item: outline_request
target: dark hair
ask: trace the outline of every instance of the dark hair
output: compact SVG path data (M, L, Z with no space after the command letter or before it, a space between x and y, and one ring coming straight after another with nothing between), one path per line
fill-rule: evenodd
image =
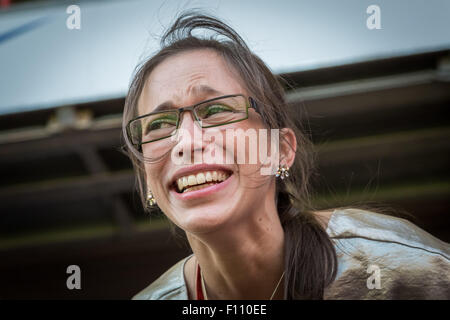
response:
M283 87L279 79L274 75L260 58L251 52L243 39L231 28L226 24L214 17L194 12L185 12L179 16L162 37L161 42L161 50L137 67L125 103L123 123L124 136L129 156L135 169L138 188L144 208L146 207L146 194L145 171L143 165L144 159L134 149L128 140L125 127L128 121L137 115L137 103L146 79L157 65L169 57L182 52L199 49L212 49L236 70L245 87L258 104L262 118L268 128L274 129L291 128L296 134L297 144L295 161L290 169L290 178L282 181L278 180L276 184L276 200L279 217L285 233L285 271L284 286L286 299L322 299L325 288L335 280L337 266L337 259L334 247L326 232L315 216L310 201L309 180L313 170L313 162L312 144L299 126L300 121L296 121L288 114ZM208 31L209 36L205 34L201 37L192 33L201 29Z

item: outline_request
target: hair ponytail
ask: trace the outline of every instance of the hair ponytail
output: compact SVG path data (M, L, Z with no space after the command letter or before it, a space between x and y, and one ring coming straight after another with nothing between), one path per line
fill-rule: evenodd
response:
M296 299L311 299L318 300L323 298L325 288L333 282L336 276L337 264L337 259L334 247L326 232L311 213L307 211L303 212L293 206L288 194L284 192L280 192L278 198L278 207L280 217L285 234L285 266L284 293L285 299L291 300Z

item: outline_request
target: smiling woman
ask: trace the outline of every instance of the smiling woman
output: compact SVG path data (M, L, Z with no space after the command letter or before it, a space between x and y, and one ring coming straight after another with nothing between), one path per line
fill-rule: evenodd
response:
M139 299L268 299L381 298L449 298L449 246L405 220L360 209L338 208L320 212L314 210L309 200L308 182L313 169L311 143L288 113L283 88L262 60L252 53L239 35L227 25L213 17L192 13L181 15L163 36L160 51L137 68L125 103L123 128L126 144L137 175L142 202L147 211L157 207L185 234L193 253L178 263L134 298ZM259 150L270 150L267 155L258 151L256 163L248 160L254 153L249 146L239 147L247 137L228 133L253 131ZM206 30L210 36L195 36L193 31ZM270 174L262 174L261 167L269 167Z

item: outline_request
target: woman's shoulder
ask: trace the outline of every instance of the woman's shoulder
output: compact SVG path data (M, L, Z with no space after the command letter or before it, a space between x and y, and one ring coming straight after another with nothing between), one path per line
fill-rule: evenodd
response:
M337 279L326 292L327 298L334 299L344 298L355 299L405 299L450 298L450 246L412 223L404 219L360 209L335 209L328 223L327 232L335 245L338 261Z
M184 277L184 266L186 262L191 256L187 256L189 257L184 258L178 262L147 287L131 298L134 300L186 300L188 299Z
M335 209L332 214L328 222L327 228L327 232L332 239L341 239L362 238L378 242L389 242L418 249L445 256L448 259L450 259L450 248L449 244L435 237L406 219L357 208L348 208L344 209Z

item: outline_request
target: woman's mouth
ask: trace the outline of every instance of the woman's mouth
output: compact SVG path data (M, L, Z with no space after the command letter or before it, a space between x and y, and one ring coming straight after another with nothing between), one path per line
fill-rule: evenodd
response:
M189 175L183 176L177 179L175 183L175 188L178 193L183 193L183 194L199 190L222 183L230 177L231 173L227 172L223 170L216 170L212 171L204 171Z

